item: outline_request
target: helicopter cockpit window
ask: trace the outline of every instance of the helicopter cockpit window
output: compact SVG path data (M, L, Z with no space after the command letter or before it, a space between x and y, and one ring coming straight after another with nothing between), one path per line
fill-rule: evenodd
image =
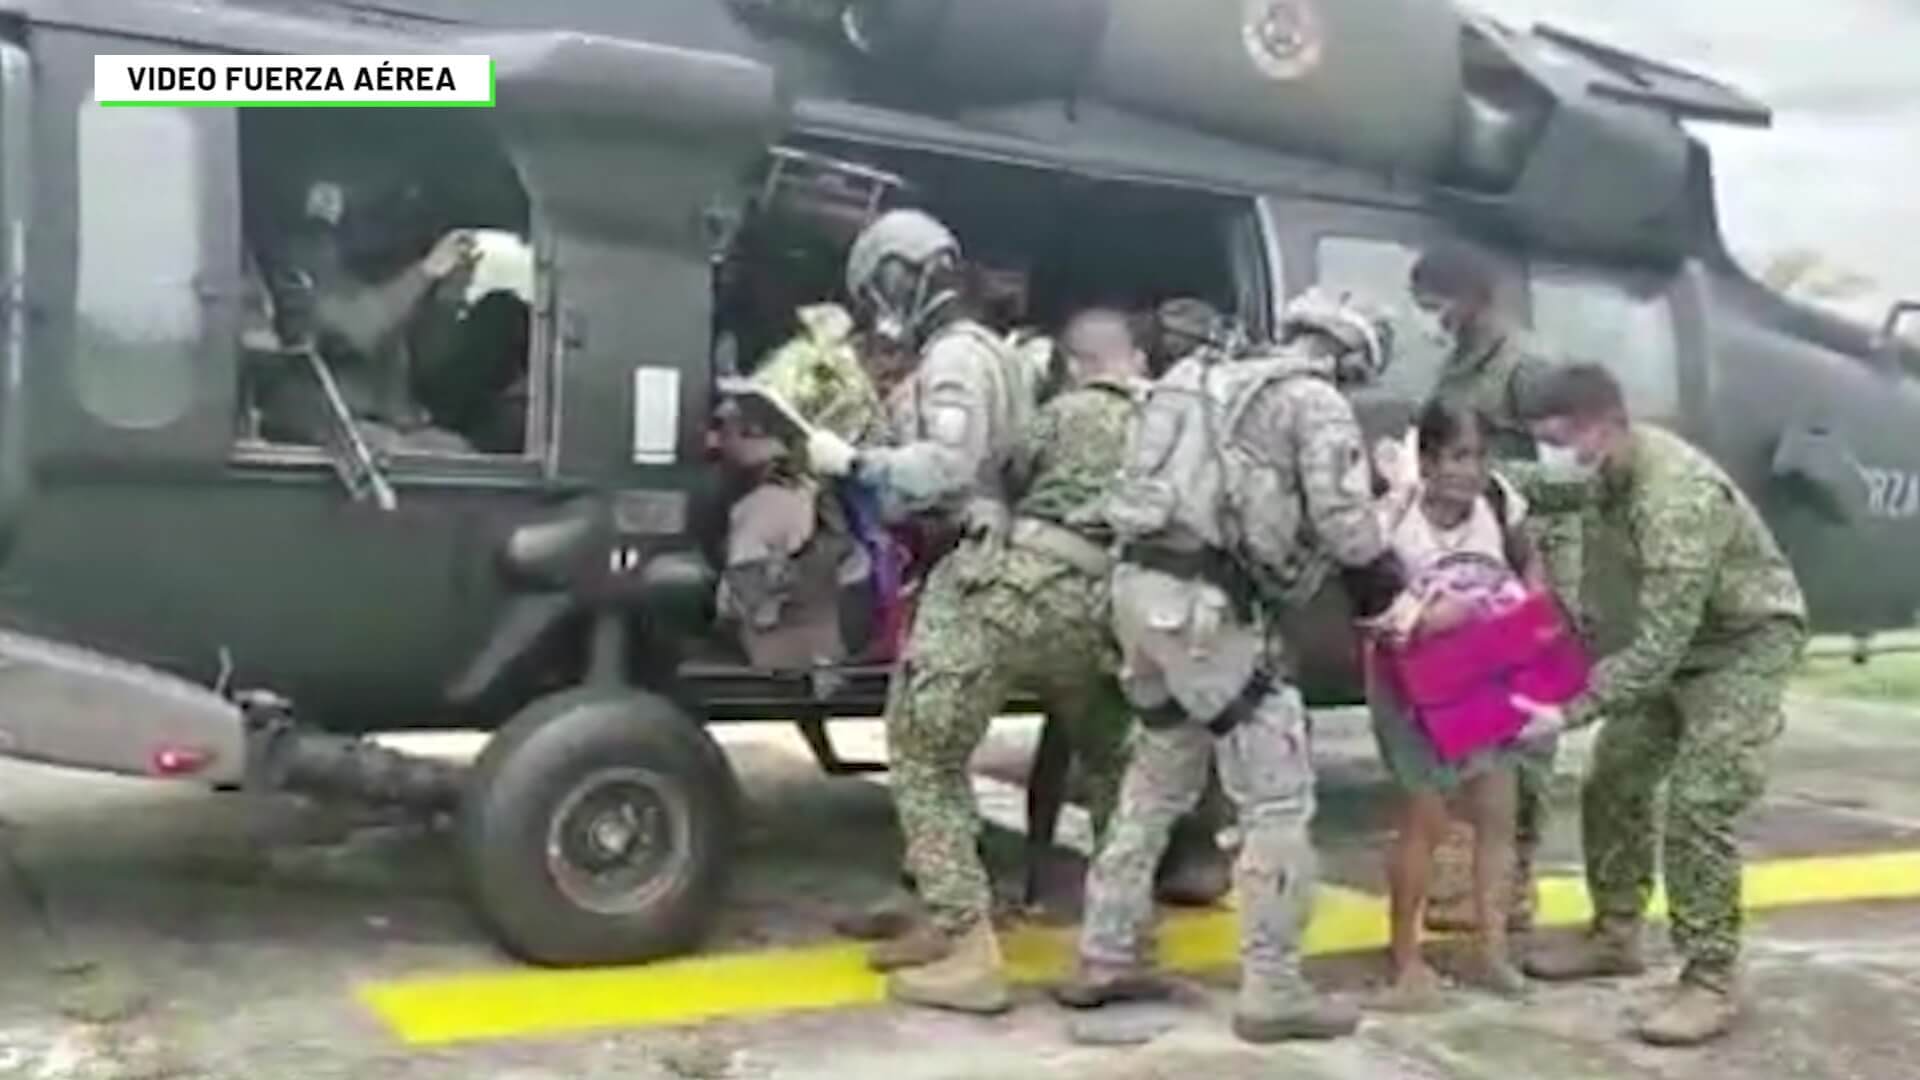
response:
M1623 284L1574 271L1535 267L1531 282L1534 327L1545 342L1570 361L1603 363L1617 375L1633 413L1654 419L1675 417L1679 413L1678 348L1673 313L1667 296L1662 292L1636 293Z
M1395 356L1382 382L1382 388L1394 396L1421 401L1431 392L1449 355L1449 344L1438 334L1433 322L1413 305L1409 284L1412 268L1421 255L1420 248L1396 241L1330 236L1322 238L1317 244L1318 284L1334 290L1349 290L1387 308L1394 328Z
M244 371L237 439L242 454L324 446L342 411L374 454L386 456L524 456L536 451L527 435L543 375L530 361L532 306L536 298L529 201L511 164L482 122L432 113L383 114L319 109L244 111L239 122L249 304L243 337ZM322 361L332 380L315 378L313 355Z
M184 417L196 401L195 360L204 329L205 312L196 281L203 273L201 240L202 130L183 109L104 109L89 103L78 116L78 251L75 346L71 374L79 403L94 417L120 428L162 428ZM141 198L127 198L128 176L141 177Z

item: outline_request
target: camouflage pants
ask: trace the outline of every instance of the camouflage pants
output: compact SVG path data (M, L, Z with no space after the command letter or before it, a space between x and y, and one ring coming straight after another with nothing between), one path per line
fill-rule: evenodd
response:
M1130 713L1113 675L1118 662L1110 637L1104 584L1046 556L1016 549L994 556L977 547L962 546L933 568L920 599L901 668L890 688L886 719L894 801L905 840L906 865L937 926L956 934L991 913L991 885L976 848L977 813L968 770L970 759L1016 687L1035 691L1054 720L1067 723L1076 756L1085 773L1097 841L1105 831L1117 794Z
M1702 670L1683 670L1666 692L1646 708L1605 719L1582 792L1583 838L1588 883L1597 918L1621 923L1640 919L1653 889L1657 790L1665 781L1664 875L1669 896L1674 944L1687 963L1687 978L1717 987L1727 986L1739 955L1741 926L1741 860L1736 841L1736 821L1764 792L1770 748L1784 727L1784 687L1806 638L1798 625L1785 622L1754 632L1722 661Z
M1515 755L1516 783L1514 863L1517 890L1530 888L1532 870L1550 819L1550 796L1558 745L1558 738L1527 744ZM1572 513L1528 518L1524 529L1544 564L1548 583L1579 633L1585 631L1586 614L1581 599L1584 564L1581 517ZM1468 903L1471 892L1472 828L1458 821L1446 833L1434 861L1429 894L1432 907L1452 907Z
M1223 593L1216 589L1123 565L1113 585L1114 626L1123 654L1122 685L1137 710L1163 710L1171 702L1189 719L1172 727L1137 727L1115 821L1089 875L1080 953L1086 963L1119 966L1145 962L1153 914L1153 877L1175 821L1196 806L1207 784L1210 758L1217 751L1220 782L1238 809L1241 838L1233 876L1240 901L1243 994L1306 996L1309 992L1299 970L1298 945L1311 905L1316 863L1308 832L1315 800L1305 712L1298 690L1279 682L1255 704L1243 721L1218 739L1203 725L1236 701L1267 654L1267 642L1257 629L1236 623Z

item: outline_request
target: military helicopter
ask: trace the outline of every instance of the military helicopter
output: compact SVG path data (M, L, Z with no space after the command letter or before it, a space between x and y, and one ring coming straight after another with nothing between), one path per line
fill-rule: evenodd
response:
M1638 410L1707 446L1757 498L1803 574L1821 629L1862 634L1910 623L1920 592L1910 553L1920 538L1920 355L1895 332L1912 305L1857 327L1772 293L1735 265L1718 235L1710 155L1681 122L1769 123L1768 109L1718 82L1556 29L1517 30L1438 0L745 0L557 1L0 0L0 365L1 753L42 762L240 790L292 790L455 812L476 908L505 948L536 963L587 964L647 959L694 945L724 886L733 811L731 778L708 723L796 720L828 770L861 770L834 753L827 721L879 712L885 665L779 675L711 648L719 494L703 449L718 373L751 360L786 332L793 304L833 296L850 232L886 205L925 205L954 226L973 261L1023 279L1027 319L1045 325L1085 302L1144 306L1171 295L1205 296L1263 335L1286 297L1319 283L1403 304L1411 261L1437 240L1475 247L1501 272L1500 304L1566 352L1614 365ZM487 54L497 63L497 106L485 110L101 109L89 89L98 53ZM351 401L347 353L454 357L407 387L456 438L432 445L374 438L402 420ZM451 353L404 320L326 338L313 315L336 303L289 252L314 238L315 206L354 312L403 295L450 311ZM481 229L525 244L527 281L480 296L421 284L421 252L448 229ZM1315 704L1356 702L1359 690L1340 594L1330 590L1295 627ZM407 757L360 740L369 731L439 728L495 732L470 771ZM1441 358L1409 328L1389 382L1364 402L1371 424L1406 416ZM307 423L275 423L269 401L285 386L303 388Z

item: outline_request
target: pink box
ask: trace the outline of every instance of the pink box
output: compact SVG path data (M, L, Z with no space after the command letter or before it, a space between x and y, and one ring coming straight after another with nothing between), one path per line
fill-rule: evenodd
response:
M1591 662L1580 642L1570 631L1551 595L1531 593L1525 601L1495 616L1474 620L1440 633L1419 637L1400 649L1381 649L1389 678L1432 741L1441 760L1453 763L1476 751L1510 741L1524 727L1528 717L1512 706L1510 697L1520 695L1545 704L1566 704L1586 689L1591 678Z

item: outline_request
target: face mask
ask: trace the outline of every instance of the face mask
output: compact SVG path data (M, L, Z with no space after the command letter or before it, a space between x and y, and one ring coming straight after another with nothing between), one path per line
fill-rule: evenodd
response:
M1597 472L1597 465L1582 460L1577 450L1571 447L1542 442L1538 446L1538 463L1550 479L1571 482L1583 482L1592 478Z

